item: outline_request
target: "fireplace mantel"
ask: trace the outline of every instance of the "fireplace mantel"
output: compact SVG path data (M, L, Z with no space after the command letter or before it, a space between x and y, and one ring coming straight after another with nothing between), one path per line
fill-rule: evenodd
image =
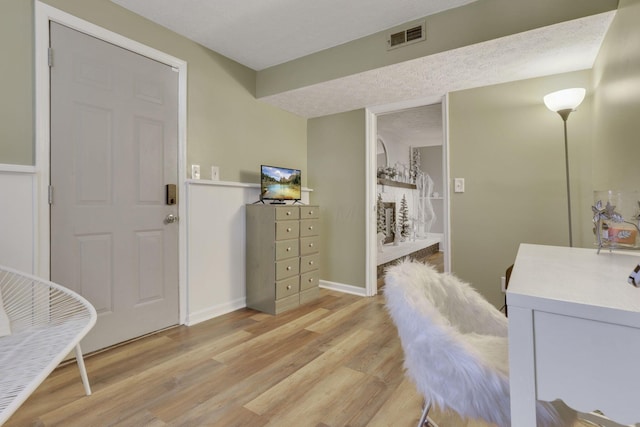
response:
M400 182L392 180L380 178L378 178L377 183L378 185L389 186L393 186L402 188L413 189L417 189L417 187L415 184Z

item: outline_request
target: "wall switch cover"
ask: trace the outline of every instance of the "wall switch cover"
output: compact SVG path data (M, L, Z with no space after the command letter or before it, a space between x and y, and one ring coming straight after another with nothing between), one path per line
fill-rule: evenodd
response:
M217 181L220 179L219 172L219 167L217 166L212 166L211 169L211 180L216 181Z
M192 179L200 179L200 165L193 164L191 170L191 175Z
M464 178L454 178L454 192L457 193L463 193L465 190L465 185Z

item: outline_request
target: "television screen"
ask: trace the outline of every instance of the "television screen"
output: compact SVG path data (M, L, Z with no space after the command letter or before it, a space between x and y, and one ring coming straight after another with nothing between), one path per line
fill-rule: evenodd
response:
M261 200L271 200L275 201L294 200L301 200L301 170L261 165Z

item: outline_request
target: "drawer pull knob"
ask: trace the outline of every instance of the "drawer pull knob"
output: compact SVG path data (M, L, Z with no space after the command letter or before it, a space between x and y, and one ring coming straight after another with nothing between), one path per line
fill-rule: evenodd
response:
M287 270L289 271L293 268L291 266L287 266L286 269Z
M309 215L313 215L313 211L311 211L313 210L309 211Z
M315 263L313 261L309 261L309 265L313 265Z
M287 211L286 215L289 216L291 215L291 211Z
M287 287L287 290L291 290L292 288L291 284L290 286L289 284Z
M291 232L292 230L289 226L286 230L287 232Z
M288 252L291 251L292 248L291 247L287 247L286 251Z
M309 278L308 281L310 283L314 282L313 281L313 278Z
M309 230L313 230L313 226L309 226L308 228Z
M311 248L315 245L312 243L310 243L309 246Z

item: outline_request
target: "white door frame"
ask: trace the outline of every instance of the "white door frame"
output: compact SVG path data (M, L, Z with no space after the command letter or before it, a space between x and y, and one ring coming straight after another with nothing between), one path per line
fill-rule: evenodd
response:
M50 45L49 22L53 21L120 47L173 67L178 73L178 186L181 190L179 196L178 212L179 218L186 219L186 143L187 132L186 128L187 84L187 62L81 19L36 0L35 5L35 163L37 177L36 216L37 227L34 238L35 272L38 276L49 279L50 273L50 207L48 201L48 190L50 183L50 69L48 65L48 49ZM179 317L181 325L185 323L187 315L187 296L186 221L179 222L179 245L178 249L179 265Z
M442 104L443 126L443 188L445 200L443 209L444 241L444 272L451 272L450 218L449 214L450 208L449 148L448 119L448 94L443 97L432 97L371 107L366 109L366 180L366 262L366 296L372 296L377 294L377 254L376 227L377 183L376 175L377 119L377 115L418 107L440 103Z

